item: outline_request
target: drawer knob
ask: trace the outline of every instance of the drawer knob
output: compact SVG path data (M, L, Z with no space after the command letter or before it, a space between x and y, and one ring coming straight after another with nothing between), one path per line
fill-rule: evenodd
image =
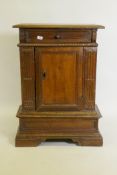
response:
M55 38L56 39L61 39L61 36L60 35L56 35Z
M45 38L43 36L39 35L37 36L37 40L43 40Z

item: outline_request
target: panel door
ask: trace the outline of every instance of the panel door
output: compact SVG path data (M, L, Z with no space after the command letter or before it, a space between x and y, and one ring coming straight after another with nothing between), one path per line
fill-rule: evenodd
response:
M35 49L36 71L36 107L37 111L45 109L50 110L78 110L82 108L83 106L83 83L84 79L83 68L83 48L81 47L77 48L69 47L38 47Z

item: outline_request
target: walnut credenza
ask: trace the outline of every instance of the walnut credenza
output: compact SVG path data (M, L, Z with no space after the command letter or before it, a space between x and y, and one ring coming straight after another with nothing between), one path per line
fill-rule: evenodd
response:
M95 25L50 25L28 24L20 24L12 26L19 29L19 35L20 41L18 45L20 52L21 83L22 99L22 103L17 113L17 117L19 118L19 126L16 138L16 146L35 146L44 141L50 139L60 139L71 140L81 146L101 146L103 142L102 137L98 129L98 121L101 115L95 103L96 68L97 51L96 34L98 29L103 29L105 26Z

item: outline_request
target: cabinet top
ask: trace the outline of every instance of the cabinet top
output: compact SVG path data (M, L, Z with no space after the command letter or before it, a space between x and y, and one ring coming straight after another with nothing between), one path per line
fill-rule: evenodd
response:
M86 24L39 24L33 23L35 24L31 23L23 23L21 24L17 24L12 27L15 28L51 28L49 29L53 28L56 29L60 28L64 28L75 29L73 28L78 29L104 29L105 27L101 25L89 24L90 25Z

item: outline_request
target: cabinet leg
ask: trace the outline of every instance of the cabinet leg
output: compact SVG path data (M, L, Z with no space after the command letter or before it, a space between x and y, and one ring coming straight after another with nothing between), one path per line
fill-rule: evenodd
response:
M18 147L30 147L39 146L37 145L42 144L40 143L45 141L45 139L43 138L34 136L25 134L20 134L20 132L18 132L15 139L15 146Z
M80 146L101 146L103 145L103 141L101 135L100 135L96 137L82 136L84 137L69 137L70 141L71 139L73 143L75 143ZM32 137L24 137L23 135L22 139L20 135L20 137L18 136L16 136L15 145L17 147L32 147L37 146L48 139L49 138L51 137L44 138L46 137L38 138L40 137L36 138L34 136ZM55 138L52 138L53 141L55 139L56 141L57 137L56 136L56 140ZM64 140L65 140L65 136L64 138L60 137Z
M93 137L86 136L84 137L76 137L72 138L72 141L78 145L81 146L102 146L103 144L103 140L100 134L99 136L95 137L91 136Z
M43 141L40 139L35 140L37 139L33 140L35 139L31 140L27 139L29 140L23 139L18 139L16 138L15 142L15 146L18 147L32 147L37 146Z

